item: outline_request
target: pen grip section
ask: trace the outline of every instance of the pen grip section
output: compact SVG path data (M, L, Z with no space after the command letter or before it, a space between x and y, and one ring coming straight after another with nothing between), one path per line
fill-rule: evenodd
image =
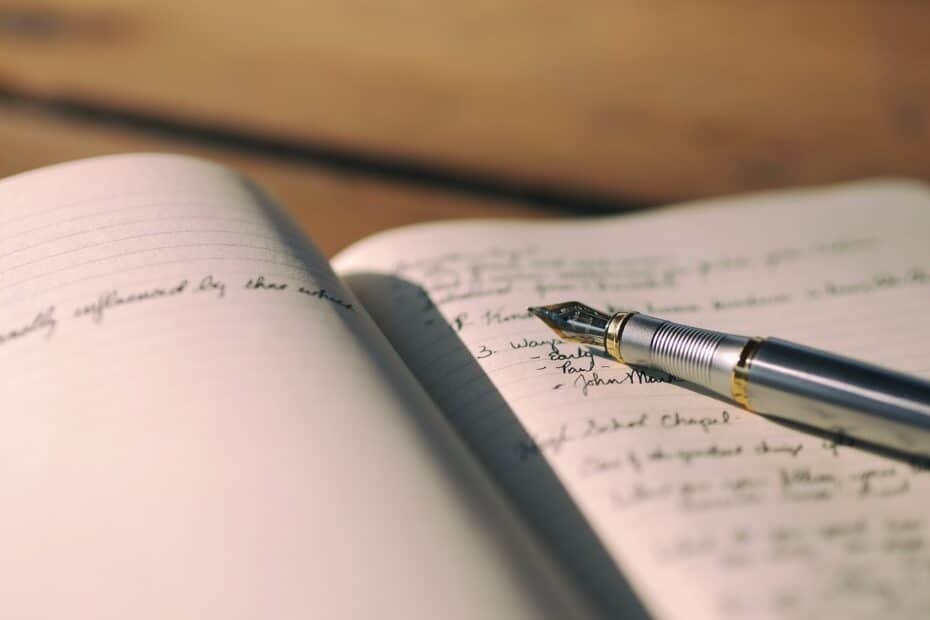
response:
M794 421L823 430L879 444L897 446L900 450L930 455L930 381L787 341L772 338L764 341L753 357L748 371L747 396L753 410Z
M743 337L686 325L638 313L631 316L621 332L620 352L624 360L631 365L651 368L715 391L726 397L730 396L732 373L740 352L748 339Z
M653 365L674 376L703 385L709 383L714 353L726 334L670 322L665 322L654 333L651 349Z

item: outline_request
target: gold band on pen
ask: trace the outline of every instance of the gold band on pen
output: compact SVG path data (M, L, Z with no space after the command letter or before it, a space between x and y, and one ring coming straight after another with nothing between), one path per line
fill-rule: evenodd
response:
M620 352L620 339L623 327L632 315L637 314L634 312L625 313L621 312L613 315L607 324L605 338L605 348L608 354L616 360L622 363L625 363Z
M762 338L753 338L749 340L740 353L739 359L733 370L731 381L731 391L733 399L742 406L748 410L752 411L748 396L748 381L749 373L753 359L764 339Z

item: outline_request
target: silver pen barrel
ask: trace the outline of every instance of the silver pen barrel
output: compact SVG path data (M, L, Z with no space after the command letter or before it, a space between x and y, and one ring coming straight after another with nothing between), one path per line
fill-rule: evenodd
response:
M656 369L709 389L740 404L749 410L788 420L818 429L924 457L930 456L930 381L779 339L748 338L684 325L638 313L621 313L610 318L605 335L605 349L620 362Z
M634 312L607 315L578 302L566 302L528 309L565 339L600 347L617 360L627 364L661 371L710 390L755 412L794 422L835 435L840 435L925 458L930 457L930 381L812 348L777 339L750 338L693 327Z

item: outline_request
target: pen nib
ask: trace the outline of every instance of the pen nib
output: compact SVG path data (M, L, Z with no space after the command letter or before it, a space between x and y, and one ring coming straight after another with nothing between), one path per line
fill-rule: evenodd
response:
M610 316L596 310L578 302L567 302L555 304L528 308L529 311L544 322L564 340L584 343L603 347L606 333L606 329Z

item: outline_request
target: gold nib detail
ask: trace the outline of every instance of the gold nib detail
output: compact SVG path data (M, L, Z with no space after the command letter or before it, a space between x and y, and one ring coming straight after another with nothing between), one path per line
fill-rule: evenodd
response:
M529 312L539 318L564 340L604 347L606 331L610 316L596 310L578 302L572 302L562 303L528 308Z

